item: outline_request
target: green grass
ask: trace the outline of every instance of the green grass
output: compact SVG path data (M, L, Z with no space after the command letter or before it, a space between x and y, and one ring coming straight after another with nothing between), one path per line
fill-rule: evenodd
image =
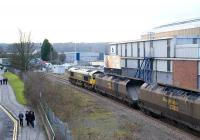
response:
M16 75L12 73L8 72L3 75L3 76L9 79L8 80L8 81L13 89L17 100L20 104L25 105L27 103L26 99L24 95L24 84L22 80Z

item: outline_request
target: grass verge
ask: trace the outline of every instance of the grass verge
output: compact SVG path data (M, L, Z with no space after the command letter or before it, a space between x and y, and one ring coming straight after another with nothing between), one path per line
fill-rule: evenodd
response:
M25 105L27 103L26 99L24 95L24 84L22 80L16 75L10 72L6 72L3 76L9 79L8 80L8 81L13 89L17 100L20 104Z

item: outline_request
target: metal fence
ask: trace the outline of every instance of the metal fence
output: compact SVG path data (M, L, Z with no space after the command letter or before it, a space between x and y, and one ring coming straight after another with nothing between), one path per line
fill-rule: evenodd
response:
M40 99L40 104L43 111L44 111L49 123L50 123L51 126L55 134L55 138L53 139L60 140L72 140L71 133L69 129L68 124L61 121L54 113L43 98L41 96Z

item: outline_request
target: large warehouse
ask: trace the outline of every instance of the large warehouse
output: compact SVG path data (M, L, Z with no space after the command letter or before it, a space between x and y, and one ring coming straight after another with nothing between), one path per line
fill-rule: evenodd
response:
M149 33L142 35L140 40L129 41L114 43L110 43L110 54L105 57L105 72L115 74L144 79L147 82L158 82L177 86L192 89L200 89L200 17L199 19L195 19L173 23L154 28Z

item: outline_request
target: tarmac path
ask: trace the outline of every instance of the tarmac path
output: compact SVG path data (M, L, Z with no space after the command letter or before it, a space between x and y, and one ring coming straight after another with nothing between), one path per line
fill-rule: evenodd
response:
M0 103L9 109L16 118L18 118L19 111L20 112L24 113L28 110L31 110L27 108L27 107L20 104L16 101L16 98L14 93L10 85L9 84L7 85L0 85ZM27 126L25 120L24 121L24 127L19 127L19 131L18 140L47 140L47 138L42 124L43 123L38 120L37 114L35 114L35 118L36 118L35 122L35 126L33 129L31 126ZM1 123L0 126L1 128ZM1 75L0 77L1 79Z
M13 133L14 123L4 111L1 107L0 109L0 140L12 140L13 138Z

